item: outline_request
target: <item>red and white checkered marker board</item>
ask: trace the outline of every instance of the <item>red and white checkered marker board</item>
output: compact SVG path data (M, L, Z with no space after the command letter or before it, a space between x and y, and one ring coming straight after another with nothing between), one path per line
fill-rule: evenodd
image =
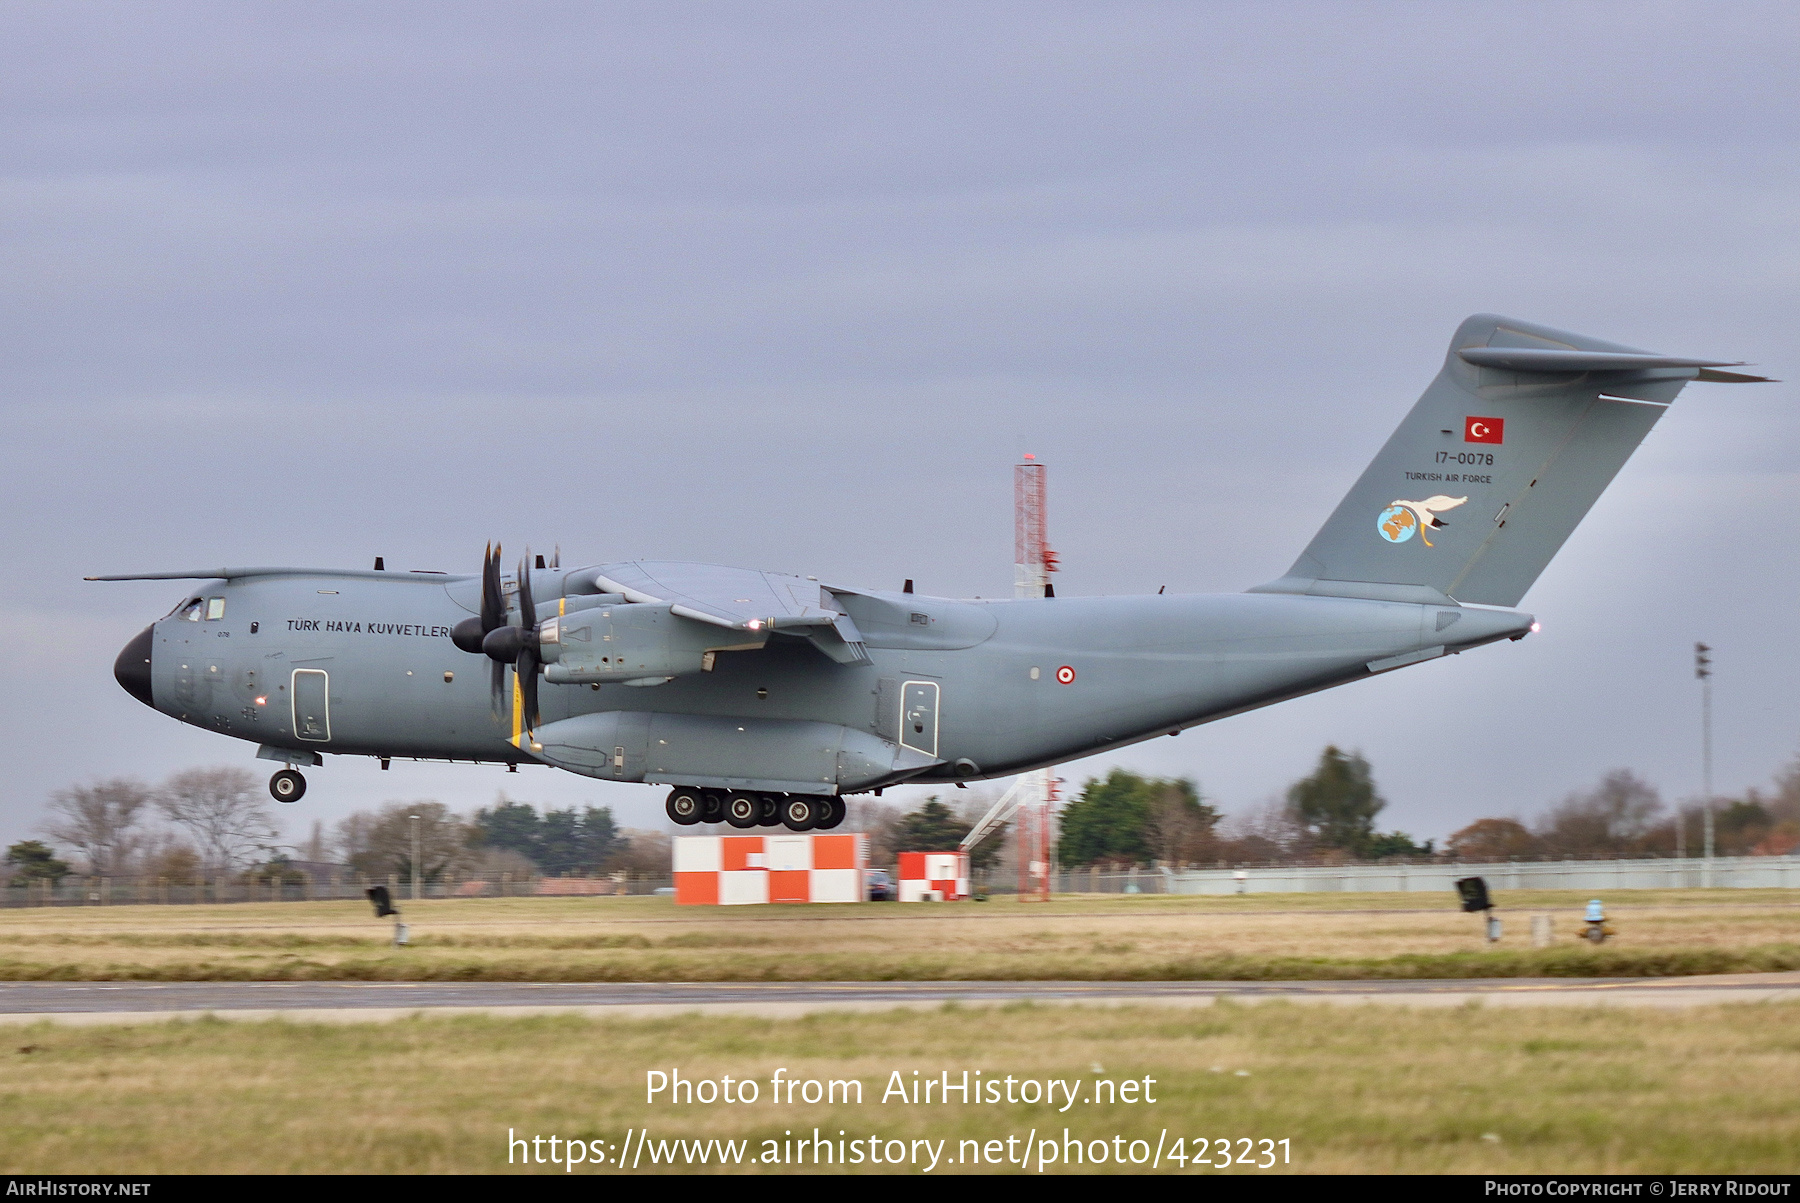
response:
M863 902L868 855L867 837L859 832L839 835L805 834L677 837L673 841L673 872L677 905L741 905L771 903Z
M962 900L970 896L970 871L968 854L960 852L937 853L927 852L900 852L899 857L898 901L903 902Z

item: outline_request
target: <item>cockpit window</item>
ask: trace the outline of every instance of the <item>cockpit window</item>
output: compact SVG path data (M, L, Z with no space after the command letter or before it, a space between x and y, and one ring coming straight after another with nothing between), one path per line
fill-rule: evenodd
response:
M196 598L189 601L179 608L178 615L183 620L194 622L200 621L205 608L204 601Z
M210 621L222 619L225 613L226 599L222 597L213 597L206 600L206 619Z

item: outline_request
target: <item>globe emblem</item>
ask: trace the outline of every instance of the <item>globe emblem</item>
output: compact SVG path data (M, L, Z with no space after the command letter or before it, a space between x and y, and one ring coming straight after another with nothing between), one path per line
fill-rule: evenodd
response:
M1417 516L1407 507L1400 505L1391 505L1380 513L1378 521L1378 531L1383 538L1391 543L1402 543L1413 537L1418 530L1419 524Z

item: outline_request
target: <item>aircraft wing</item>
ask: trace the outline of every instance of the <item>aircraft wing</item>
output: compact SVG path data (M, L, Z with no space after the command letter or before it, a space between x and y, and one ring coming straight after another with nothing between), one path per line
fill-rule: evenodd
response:
M765 629L808 637L830 658L849 665L870 663L861 634L830 589L813 580L787 574L687 562L639 561L603 565L594 570L594 583L601 591L622 594L630 602L670 604L678 617L728 628L756 631Z

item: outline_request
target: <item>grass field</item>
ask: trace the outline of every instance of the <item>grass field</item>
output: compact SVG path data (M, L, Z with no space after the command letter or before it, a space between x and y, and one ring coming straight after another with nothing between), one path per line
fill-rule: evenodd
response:
M0 1162L13 1173L563 1172L562 1165L507 1165L508 1133L578 1139L612 1159L630 1131L649 1130L637 1169L657 1169L662 1140L745 1140L752 1159L798 1134L861 1139L943 1141L938 1172L1020 1168L956 1164L965 1139L1016 1156L1027 1136L1107 1141L1107 1163L1075 1169L1149 1171L1111 1158L1165 1147L1161 1172L1264 1172L1171 1164L1174 1139L1287 1139L1289 1162L1269 1172L1792 1172L1800 1133L1800 1005L1753 1004L1675 1011L1570 1008L1413 1010L1383 1005L1346 1008L1223 1004L1204 1010L1033 1008L814 1016L800 1021L689 1017L654 1021L469 1018L347 1025L181 1021L137 1027L13 1029L0 1049ZM1080 1080L1076 1105L909 1105L879 1100L893 1070L905 1080L967 1069L991 1078ZM678 1068L686 1077L758 1080L756 1105L645 1104L646 1071ZM789 1078L861 1081L863 1103L772 1103L768 1083L778 1066ZM1096 1079L1153 1079L1154 1103L1088 1103ZM851 1170L915 1173L925 1167L863 1164Z
M13 909L0 912L0 978L11 980L411 980L565 981L1338 979L1359 977L1648 976L1800 969L1800 906L1792 891L1623 891L1608 900L1618 937L1597 949L1575 938L1585 894L1511 891L1500 898L1507 939L1491 949L1482 938L1480 917L1459 913L1447 894L1314 894L1223 897L1068 897L1049 903L870 904L803 907L677 908L668 898L457 899L404 904L413 944L392 948L389 923L377 922L361 902L264 903L218 906ZM1557 944L1541 951L1528 946L1531 914L1554 915Z

